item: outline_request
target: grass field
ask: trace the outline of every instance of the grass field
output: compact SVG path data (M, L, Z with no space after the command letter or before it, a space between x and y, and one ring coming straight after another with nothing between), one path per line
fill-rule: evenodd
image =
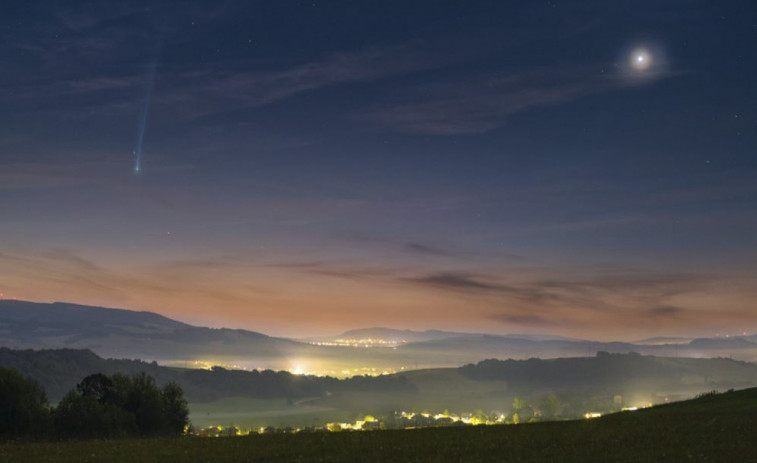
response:
M354 421L357 415L346 410L317 405L312 405L308 402L290 404L286 399L228 398L206 403L190 403L190 421L198 430L205 427L218 425L227 426L232 425L244 429L253 429L270 426L283 428L287 426L294 427L321 426L328 422L337 422Z
M757 462L757 388L631 412L626 412L591 420L513 425L368 432L256 435L247 437L150 439L134 440L25 443L0 443L0 462L143 462L147 463L194 462L356 462L470 462L493 461L534 462L744 462Z
M380 416L401 410L407 411L439 413L445 410L458 414L470 413L480 409L488 413L495 411L502 413L509 411L512 397L506 394L507 383L503 381L474 381L464 377L455 370L423 370L406 375L418 386L418 392L407 393L357 392L339 393L319 398L312 398L290 403L285 399L226 398L210 402L190 402L190 420L195 428L200 429L210 426L234 426L244 429L255 429L261 427L294 427L321 426L330 422L353 422L368 414ZM438 384L445 384L443 389Z
M439 413L446 410L459 414L470 413L476 410L507 412L513 399L507 393L507 383L503 381L476 381L466 378L455 369L431 369L404 373L418 388L417 392L404 393L358 392L339 393L319 398L296 400L293 404L282 398L269 399L235 398L226 398L210 402L194 402L189 404L191 422L197 430L210 426L234 426L244 429L255 429L261 427L292 427L321 426L330 422L353 422L367 415L383 415L398 410ZM443 389L438 384L445 384Z

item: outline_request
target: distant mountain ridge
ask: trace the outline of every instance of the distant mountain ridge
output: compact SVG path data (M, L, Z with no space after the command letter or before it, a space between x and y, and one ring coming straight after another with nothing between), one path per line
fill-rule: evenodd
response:
M372 327L349 330L340 334L335 336L314 338L313 339L334 341L351 339L355 340L378 339L400 343L408 343L434 341L444 339L477 336L491 336L522 339L533 341L562 340L581 341L577 339L557 335L535 334L511 334L501 335L466 332L459 332L439 330L424 330L422 331L416 330L387 328L385 327Z
M460 371L469 378L481 381L506 380L512 386L527 390L537 385L549 385L563 391L578 388L588 389L612 386L617 390L622 388L632 390L639 385L654 382L660 387L666 383L683 385L700 384L702 388L710 387L715 388L748 387L757 380L757 364L722 358L707 359L687 358L671 358L647 356L636 354L611 354L604 351L593 357L561 358L554 359L504 360L490 359L461 367Z
M316 342L316 338L304 341L273 337L254 331L224 328L218 329L189 325L152 312L140 312L123 309L110 309L57 302L50 304L8 300L0 300L0 345L15 349L50 349L65 348L88 349L103 357L140 359L181 366L220 365L305 371L316 374L342 376L397 371L422 368L455 367L489 358L506 359L550 358L591 356L600 351L615 353L635 352L647 355L675 357L729 357L740 360L757 361L757 336L685 339L680 342L670 342L676 338L652 338L645 343L601 342L546 335L515 334L505 335L483 334L435 330L420 331L377 328L351 330L334 337L318 338L323 340L376 338L396 342L388 347L360 348Z
M102 356L118 358L130 357L151 360L169 360L195 358L210 355L246 355L260 357L280 357L299 344L288 339L274 338L254 331L199 327L180 322L152 312L141 312L122 309L113 309L56 302L51 304L9 300L0 300L0 345L18 349L31 348L71 348L90 349Z
M335 339L381 339L396 342L424 342L430 340L469 335L470 333L451 332L438 330L427 330L423 331L405 330L381 327L373 327L371 328L363 328L350 330L333 337Z
M47 304L13 300L0 300L0 320L8 322L12 321L17 324L30 323L60 331L67 329L87 329L93 327L100 329L107 326L137 329L150 329L154 330L188 328L192 326L152 312L110 308L104 308L59 302Z
M662 336L654 337L642 339L643 340L634 341L634 344L640 344L644 345L649 344L671 344L669 343L679 344L689 342L694 338L686 337L680 337Z
M647 355L677 357L728 357L748 361L757 361L757 344L744 337L718 338L699 338L680 344L638 344L622 342L604 342L580 340L546 340L540 341L508 336L488 335L471 335L438 339L420 343L412 343L397 347L398 351L416 356L446 356L450 363L468 363L464 359L473 358L523 359L532 357L545 358L574 357L590 356L599 351L614 353L638 353Z

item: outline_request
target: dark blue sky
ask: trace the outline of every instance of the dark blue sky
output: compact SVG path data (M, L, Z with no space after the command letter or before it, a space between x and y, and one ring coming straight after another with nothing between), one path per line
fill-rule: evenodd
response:
M0 294L23 299L58 300L145 309L200 323L241 326L279 334L327 333L368 325L506 332L539 331L585 336L632 338L655 334L722 334L757 329L757 28L757 4L751 1L379 2L10 2L0 20ZM630 65L640 49L649 54L652 66L641 70ZM135 152L141 152L140 173L135 173Z

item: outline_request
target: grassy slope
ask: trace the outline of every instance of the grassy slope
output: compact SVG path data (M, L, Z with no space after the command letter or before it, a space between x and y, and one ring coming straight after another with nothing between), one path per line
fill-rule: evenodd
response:
M469 413L479 409L489 412L493 410L508 411L512 398L501 394L508 389L506 381L475 381L460 375L457 369L416 370L405 374L419 388L417 393L344 392L310 401L303 405L288 405L286 399L266 399L226 398L207 403L196 402L190 403L190 420L197 429L213 425L233 425L244 428L256 428L262 426L286 427L302 427L310 425L320 426L328 422L352 422L368 414L383 415L396 410L441 412L446 409L454 413Z
M513 394L509 393L507 381L475 381L461 375L457 369L429 369L402 373L418 390L414 393L401 393L383 394L375 392L351 392L332 395L317 402L318 405L345 410L358 414L385 414L395 410L441 412L446 409L454 413L469 413L479 409L489 412L493 410L504 412L509 410Z
M286 399L225 398L214 402L190 404L190 421L198 429L210 426L219 425L227 426L234 425L243 429L271 426L282 428L288 426L294 427L321 426L328 422L353 422L358 415L347 411L315 405L303 404L288 404Z
M757 440L753 438L757 423L757 388L634 412L628 412L585 421L541 423L526 425L427 429L408 431L298 434L209 439L191 438L51 443L0 443L0 461L32 462L252 462L275 461L299 462L320 461L346 462L357 461L377 462L392 461L455 461L604 462L667 462L690 461L757 462Z

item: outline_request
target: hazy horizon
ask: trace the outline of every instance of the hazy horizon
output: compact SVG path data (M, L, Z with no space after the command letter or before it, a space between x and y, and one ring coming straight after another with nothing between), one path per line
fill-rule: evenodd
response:
M378 325L355 326L335 331L311 332L306 331L298 332L285 331L279 332L263 330L258 327L237 325L220 323L211 319L209 323L201 318L194 320L171 315L152 310L126 307L113 307L99 306L68 301L24 301L15 299L4 299L21 303L28 302L36 304L66 304L103 309L123 310L135 312L148 312L163 316L167 318L193 326L219 329L244 330L251 331L274 337L296 340L304 340L322 338L332 338L350 331L377 330L383 330L410 331L416 333L431 332L435 331L475 335L508 336L543 336L593 342L620 342L631 343L644 341L657 338L679 338L684 340L698 338L722 338L751 336L756 333L748 331L720 332L712 334L704 333L700 335L693 334L687 335L665 334L657 336L648 336L628 338L602 337L587 337L569 336L557 332L537 331L503 331L497 332L489 330L485 327L477 330L469 330L454 328L449 329L430 327L410 327L393 325L389 323Z

